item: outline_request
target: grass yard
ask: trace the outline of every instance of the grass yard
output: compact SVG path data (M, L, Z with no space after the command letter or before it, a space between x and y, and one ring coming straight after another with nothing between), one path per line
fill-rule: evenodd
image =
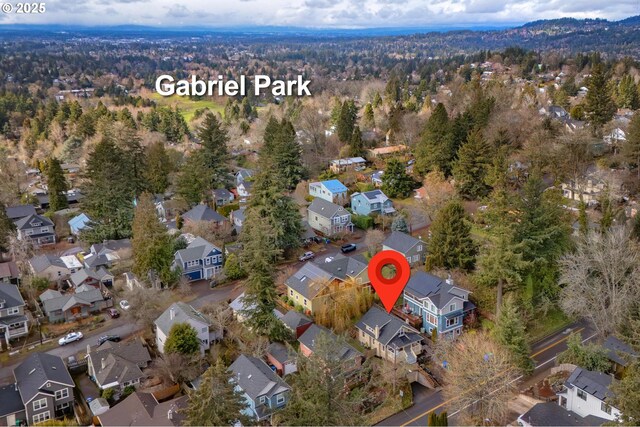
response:
M196 110L201 109L208 108L214 113L219 113L224 116L224 105L217 102L211 99L192 100L187 97L183 97L174 95L169 97L164 97L156 93L152 93L149 97L153 100L160 106L178 107L187 123L190 123L194 116Z
M527 334L530 342L535 342L556 331L561 329L570 323L571 321L560 308L553 308L544 316L539 316L528 325Z

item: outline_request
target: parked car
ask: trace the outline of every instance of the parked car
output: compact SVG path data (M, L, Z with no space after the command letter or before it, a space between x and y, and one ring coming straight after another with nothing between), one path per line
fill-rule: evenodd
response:
M351 252L356 250L356 245L352 243L348 243L350 244L343 245L341 248L342 253L346 253Z
M121 340L120 336L116 335L107 335L105 336L101 336L98 341L98 347L107 341L118 342Z
M117 318L121 315L120 314L117 309L111 308L108 311L109 316L112 318Z
M299 261L306 261L314 258L315 256L314 252L310 251L308 251L303 254L303 255L299 257Z
M84 337L83 336L82 332L72 332L59 339L59 345L63 346L70 343L80 340Z
M75 356L74 357L73 355L68 357L67 364L68 366L72 366L77 364L77 360Z
M122 309L125 310L129 310L131 306L127 300L121 300L119 304Z

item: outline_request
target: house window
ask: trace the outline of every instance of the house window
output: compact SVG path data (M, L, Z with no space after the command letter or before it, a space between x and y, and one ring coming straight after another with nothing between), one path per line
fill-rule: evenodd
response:
M35 410L39 410L47 407L47 399L45 398L41 399L40 399L33 402L33 409Z
M413 262L417 262L419 258L419 257L418 255L414 255L413 258Z
M264 396L260 396L259 398L259 402L260 404L264 404L265 402L265 398Z
M40 232L43 233L47 233L49 231L47 227L42 227L44 228L41 228Z
M449 327L457 324L458 322L458 318L457 317L453 318L447 319L446 324L447 327Z
M208 265L210 265L211 261L211 258L206 258L205 260L205 264Z
M611 406L604 402L602 402L601 405L601 410L606 413L610 415L611 415L612 411L612 410Z
M284 403L285 402L285 398L284 395L280 394L277 397L277 404L280 405Z
M456 304L454 303L455 304L451 304L449 307L449 311L454 311L456 308Z
M203 327L202 329L201 327L201 332L204 333L206 333L208 329L207 327Z
M290 289L290 295L293 296L293 291L294 290Z
M20 310L19 307L12 307L7 309L7 315L12 315L19 314Z
M586 392L580 389L578 389L577 392L577 396L581 399L585 401L587 400L587 396Z
M299 296L298 295L295 296L296 298L297 301L299 298Z
M50 411L46 411L46 412L34 415L33 418L33 424L37 424L38 423L43 422L50 419Z
M55 398L56 400L60 400L68 397L69 395L68 389L66 388L64 388L64 389L56 391L55 394Z
M56 410L59 411L67 408L71 405L70 404L69 402L67 402L57 405L56 406Z
M437 318L431 314L427 313L427 319L428 323L432 324L433 325L437 325Z
M422 245L418 245L417 250L418 252L422 252L423 248L423 247Z

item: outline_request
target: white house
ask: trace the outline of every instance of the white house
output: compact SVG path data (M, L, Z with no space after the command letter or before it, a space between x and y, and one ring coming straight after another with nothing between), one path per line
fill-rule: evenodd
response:
M558 393L559 399L559 405L576 414L582 417L594 416L608 420L614 420L620 416L620 411L608 403L613 396L609 389L614 377L604 373L590 371L577 367L564 384L564 388L562 392Z
M164 354L164 346L167 338L173 325L179 323L188 323L195 329L201 342L200 349L201 354L204 355L205 351L209 349L211 341L215 341L222 338L222 331L214 330L210 330L211 325L208 319L201 313L196 310L191 306L183 302L175 302L155 320L156 344L159 351Z

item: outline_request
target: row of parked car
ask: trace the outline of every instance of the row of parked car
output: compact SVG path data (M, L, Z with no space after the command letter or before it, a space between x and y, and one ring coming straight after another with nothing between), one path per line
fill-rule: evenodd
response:
M348 253L356 250L357 248L356 244L352 243L350 243L342 246L341 247L341 252L344 253ZM315 253L312 251L308 251L299 257L299 261L307 261L312 259L315 257Z

